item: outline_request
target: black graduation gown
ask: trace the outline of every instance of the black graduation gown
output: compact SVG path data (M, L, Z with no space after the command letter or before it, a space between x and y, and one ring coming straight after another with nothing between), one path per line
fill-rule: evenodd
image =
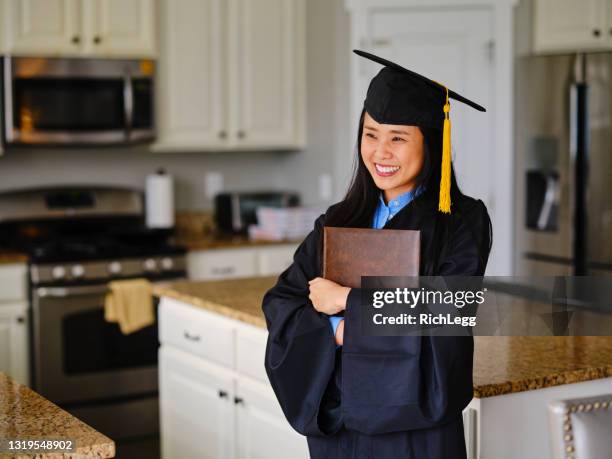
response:
M358 322L359 289L351 289L345 312L344 345L337 349L327 315L317 312L310 301L308 281L321 275L321 239L328 210L316 220L314 229L296 250L293 264L281 274L275 286L265 294L262 305L269 332L265 358L265 367L272 386L286 417L294 429L308 437L311 458L369 458L460 459L466 456L461 412L473 397L473 337L364 337L353 324ZM421 229L421 275L483 275L490 249L490 220L484 203L464 196L453 205L453 214L443 219L420 199L413 200L389 221L383 229ZM435 244L433 235L436 225L450 232L443 245Z

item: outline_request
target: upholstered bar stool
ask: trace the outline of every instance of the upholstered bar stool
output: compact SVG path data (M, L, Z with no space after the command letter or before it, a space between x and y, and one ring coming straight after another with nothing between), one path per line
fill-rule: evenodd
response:
M612 394L608 394L594 397L557 401L549 403L549 414L553 459L612 459Z

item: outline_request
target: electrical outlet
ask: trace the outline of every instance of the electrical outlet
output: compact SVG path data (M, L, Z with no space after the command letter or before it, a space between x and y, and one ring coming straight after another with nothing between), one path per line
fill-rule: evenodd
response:
M204 176L205 188L205 194L206 198L212 201L216 195L223 191L223 177L222 173L214 171L206 172Z

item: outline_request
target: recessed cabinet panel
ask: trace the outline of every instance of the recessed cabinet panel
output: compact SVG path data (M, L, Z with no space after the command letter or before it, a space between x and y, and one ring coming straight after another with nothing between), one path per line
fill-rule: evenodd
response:
M164 152L281 149L295 149L303 146L305 117L304 91L305 77L304 0L168 0L163 3L160 61L160 91L158 108L159 134L157 143L152 146L152 150Z
M539 52L561 52L595 50L602 49L609 45L608 37L610 24L606 17L606 0L534 0L535 17L534 26L534 51Z
M234 429L233 378L220 369L207 364L201 359L164 345L159 350L160 381L161 446L163 459L184 458L228 458L232 455Z
M154 17L154 7L153 0L95 0L95 9L93 15L94 22L92 36L88 37L95 54L118 55L125 55L132 52L134 56L155 56Z
M304 103L297 99L299 79L295 76L299 68L300 54L304 46L300 33L296 33L296 15L300 14L298 2L282 0L235 0L238 4L237 10L238 20L236 43L238 47L235 53L237 64L237 82L238 90L234 93L237 118L235 129L237 145L290 146L296 137L298 126L294 115L299 111L297 105Z
M276 458L308 459L309 455L306 438L292 429L284 416L272 389L269 384L263 384L243 378L238 381L237 394L243 401L239 406L239 410L237 414L238 426L238 455L239 459Z
M206 145L215 148L221 148L226 144L228 135L225 111L224 96L225 87L222 51L225 44L223 26L224 18L223 3L219 0L183 0L164 2L160 61L158 118L160 122L158 144L153 148L159 150L197 150Z
M5 0L6 16L2 18L1 28L8 30L6 48L9 53L16 55L78 57L150 57L156 55L155 38L156 33L155 14L155 0Z
M7 3L9 12L2 27L8 27L10 31L7 47L9 52L16 55L22 54L44 55L77 54L82 50L83 42L83 34L81 18L81 3L77 0L11 0Z

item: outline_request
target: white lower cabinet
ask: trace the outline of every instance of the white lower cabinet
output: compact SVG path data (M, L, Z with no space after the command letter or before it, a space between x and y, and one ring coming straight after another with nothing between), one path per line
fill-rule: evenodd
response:
M17 381L25 385L29 385L28 357L28 335L27 304L23 303L0 303L0 371L10 376Z
M26 263L0 264L0 370L22 384L29 386L29 366L28 321L27 278L27 268Z
M291 265L298 244L279 244L260 247L214 249L190 251L187 256L187 269L189 279L198 280L227 279L245 277L278 275Z
M293 430L285 418L263 371L266 331L201 309L170 298L162 298L159 308L161 346L159 353L161 432L162 459L186 458L253 459L309 458L306 439ZM212 321L226 334L231 334L232 343L226 346L237 354L238 358L216 358L211 352L225 352L206 336ZM199 343L208 350L182 345L180 340L192 341L193 335L173 334L168 331L188 329L199 330ZM262 370L255 369L258 364Z
M215 366L207 364L203 359L166 345L161 347L159 357L160 379L161 446L163 458L167 459L194 458L229 458L233 456L234 412L232 399L233 391L233 378L221 369Z

